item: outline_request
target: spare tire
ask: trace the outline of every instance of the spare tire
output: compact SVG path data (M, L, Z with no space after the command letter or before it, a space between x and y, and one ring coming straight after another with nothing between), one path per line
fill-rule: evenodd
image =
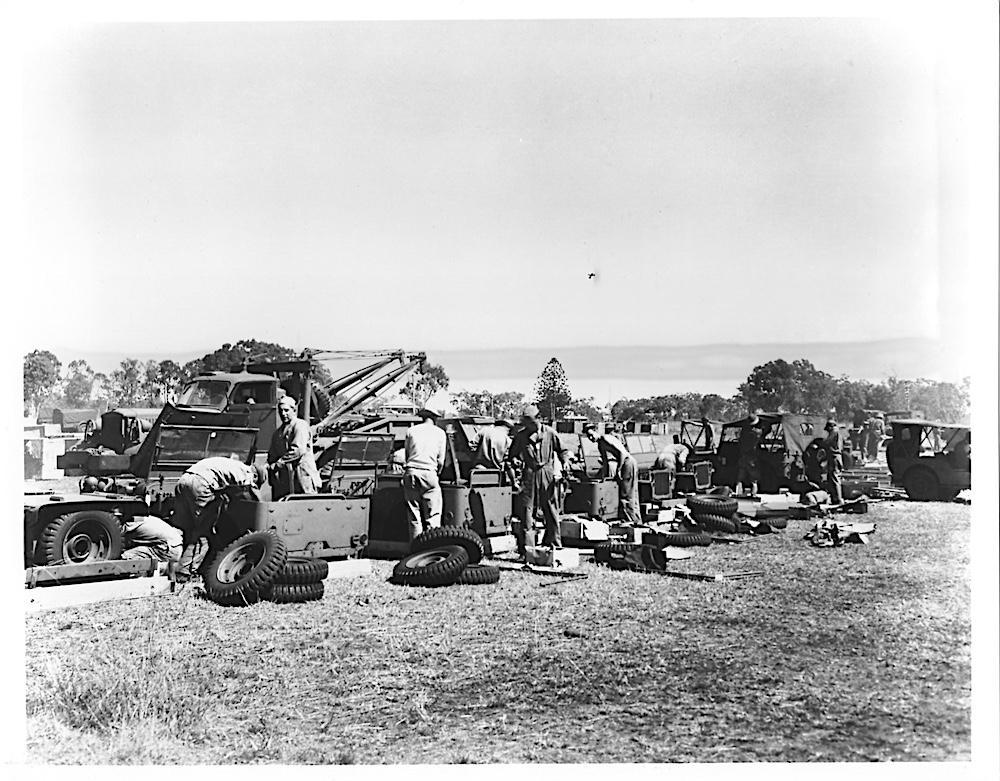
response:
M703 532L699 533L695 532L675 532L661 535L665 546L684 547L707 546L711 544L712 539L710 534Z
M205 572L203 578L206 595L216 603L231 606L252 604L259 601L287 560L287 550L284 542L274 531L253 531L243 535L224 548Z
M111 513L94 510L86 510L62 515L52 520L44 527L36 542L35 563L46 565L78 564L120 559L122 550L122 534L120 525Z
M299 584L281 583L274 583L264 591L264 598L269 601L281 604L302 603L321 599L324 594L324 583L320 581Z
M275 577L273 583L278 584L299 585L316 583L324 580L329 573L329 563L322 559L299 556L290 556Z
M774 529L779 529L779 530L787 528L788 520L786 516L775 516L761 519L761 523L766 523Z
M693 514L712 515L718 517L729 518L738 510L738 503L736 499L727 497L702 495L702 496L689 496L686 501L687 505Z
M446 546L458 545L464 548L468 555L468 563L475 564L479 563L484 555L484 548L482 540L474 531L459 527L432 527L413 539L410 546L411 552L416 553Z
M705 528L711 531L717 531L727 533L737 533L739 529L739 522L735 519L712 514L694 514L693 517L696 522Z
M455 582L456 585L484 585L497 583L500 578L500 571L498 567L489 565L477 564L468 564Z
M460 545L446 545L412 553L404 558L395 565L390 582L399 585L425 586L429 587L449 585L455 583L469 563L469 556L466 548Z

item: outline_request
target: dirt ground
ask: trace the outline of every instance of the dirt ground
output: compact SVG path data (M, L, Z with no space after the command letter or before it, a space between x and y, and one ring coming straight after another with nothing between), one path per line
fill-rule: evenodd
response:
M210 763L233 764L850 761L965 760L970 758L970 625L968 572L970 507L954 504L895 502L875 505L865 519L879 524L870 544L818 550L802 539L811 522L791 521L786 531L737 545L715 545L673 565L681 571L763 570L763 577L732 583L707 583L582 565L588 579L550 587L541 576L504 572L498 585L423 589L389 585L391 562L374 562L372 575L328 581L325 598L312 604L224 608L204 600L193 585L174 595L53 611L26 618L28 761L60 764Z

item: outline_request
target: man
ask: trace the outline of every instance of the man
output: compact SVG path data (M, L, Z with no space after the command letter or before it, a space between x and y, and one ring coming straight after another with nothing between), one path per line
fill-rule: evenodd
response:
M709 450L714 450L715 445L714 438L715 437L711 422L706 416L702 416L700 420L704 433L704 449Z
M736 496L744 495L744 482L748 483L750 487L750 495L756 496L758 488L757 450L761 435L760 420L756 414L752 414L743 422L738 442L739 454L738 471L736 481Z
M497 419L493 425L484 429L481 433L474 466L488 469L503 470L507 453L511 444L511 431L513 427L513 422L505 419Z
M121 522L123 543L122 560L146 558L164 562L176 562L180 560L183 548L183 539L181 531L155 516L135 516Z
M609 471L609 459L614 458L618 465L615 477L619 490L619 518L631 523L640 524L641 518L639 507L637 476L637 466L635 460L617 437L608 434L598 435L596 424L588 423L584 428L584 434L591 441L597 444L605 471Z
M407 431L404 444L405 458L402 482L409 518L409 536L411 541L428 528L440 526L443 503L439 475L445 464L447 441L446 433L435 424L440 413L424 407L416 413L422 420Z
M822 447L826 449L828 455L826 463L826 490L830 494L831 504L838 505L842 503L841 476L843 468L843 433L838 429L836 421L830 418L825 425L826 436L823 440Z
M272 490L272 498L276 500L290 494L314 494L318 492L321 482L312 450L310 430L307 422L296 417L297 400L285 394L278 402L278 416L281 424L273 433L267 457L269 480Z
M544 519L545 529L542 544L556 548L562 548L556 493L555 461L558 457L561 472L568 472L566 451L554 429L540 422L538 406L529 405L522 410L521 423L522 427L514 436L506 457L510 464L520 466L522 470L519 497L520 520L511 524L517 543L517 549L522 556L526 555L527 531L533 528L533 521L536 509L540 510Z
M668 472L669 476L670 495L673 495L676 471L686 463L689 453L689 448L682 444L676 442L666 446L658 455L653 465L653 470L660 470Z
M867 456L869 461L877 461L879 449L885 432L884 413L878 412L869 422L869 426L867 440Z
M259 466L246 464L231 458L217 456L203 459L186 470L179 480L175 489L174 509L170 524L181 530L183 546L178 569L178 577L186 579L215 551L212 538L216 524L231 502L238 499L260 501L259 488L265 480L265 470Z

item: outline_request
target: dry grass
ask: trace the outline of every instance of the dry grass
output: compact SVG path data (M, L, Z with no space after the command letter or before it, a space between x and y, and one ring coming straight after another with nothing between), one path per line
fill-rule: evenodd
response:
M880 524L871 545L817 550L801 539L808 523L791 521L788 531L741 545L710 547L673 566L698 571L764 569L766 577L737 583L705 583L584 566L591 578L545 589L539 576L504 572L500 585L429 590L396 587L385 582L392 564L378 561L372 576L329 581L324 601L302 605L261 605L226 609L197 598L192 587L175 596L57 611L28 619L28 756L35 763L366 763L962 760L970 758L970 634L968 568L969 508L958 505L876 505L866 519Z

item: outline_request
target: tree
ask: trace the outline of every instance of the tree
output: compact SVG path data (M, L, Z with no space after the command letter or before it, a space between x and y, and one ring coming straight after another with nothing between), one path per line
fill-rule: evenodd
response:
M750 410L761 409L765 411L826 414L830 411L837 391L836 382L832 376L815 368L811 362L801 359L789 363L780 359L755 367L744 383L739 386L739 394Z
M597 407L593 397L585 397L583 398L573 399L568 406L568 411L581 416L586 417L589 422L600 422L605 418L602 410Z
M564 369L558 359L553 356L543 369L538 378L535 385L535 403L543 414L551 420L556 420L561 412L569 405L572 399L567 377Z
M171 399L179 388L183 370L177 363L172 360L167 359L158 362L154 360L149 361L145 366L146 378L146 384L152 401L158 404L162 404Z
M63 394L66 406L73 408L85 407L92 401L95 377L95 373L85 360L73 360L68 366L63 389Z
M146 381L146 368L138 359L126 358L120 362L119 367L111 372L109 379L110 385L110 396L115 406L128 407L148 403L149 399L149 391Z
M253 339L241 339L234 344L226 343L213 352L188 362L181 369L181 384L202 373L210 371L219 371L228 372L245 364L263 362L278 362L300 360L305 356L318 351L307 349L300 353L290 348L274 343L260 341ZM324 365L317 362L313 367L313 380L321 385L328 385L333 379L329 371Z
M506 392L494 393L486 389L479 391L461 391L451 394L452 402L455 406L458 415L467 415L500 418L507 418L517 420L526 404L524 394L517 392Z
M424 363L417 372L411 374L404 387L404 391L415 405L422 406L426 404L428 399L439 391L446 390L449 384L449 379L442 366L436 364Z
M60 362L54 354L46 350L35 350L24 357L23 366L23 388L25 412L32 417L37 413L37 409L42 400L49 395L59 381L60 377Z

